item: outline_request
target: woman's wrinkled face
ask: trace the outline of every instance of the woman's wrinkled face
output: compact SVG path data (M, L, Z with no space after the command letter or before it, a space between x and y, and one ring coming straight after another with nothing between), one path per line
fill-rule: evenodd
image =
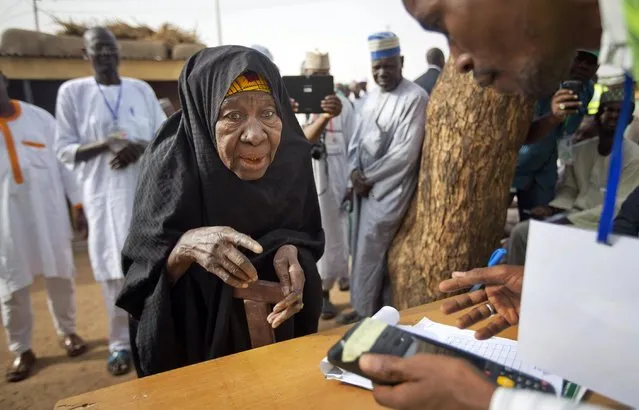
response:
M274 158L280 144L282 128L282 122L277 113L275 102L271 94L259 91L249 91L238 93L226 98L220 108L218 119L215 125L216 142L219 155L224 165L238 176L241 180L257 180L263 177Z

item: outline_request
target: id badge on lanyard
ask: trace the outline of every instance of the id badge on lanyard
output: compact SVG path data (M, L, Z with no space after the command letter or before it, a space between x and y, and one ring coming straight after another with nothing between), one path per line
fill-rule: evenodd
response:
M122 99L122 85L121 83L118 90L118 94L116 102L115 107L112 106L109 101L101 86L96 79L96 84L103 98L103 100L110 113L112 118L112 122L107 132L108 138L126 138L126 133L123 128L120 127L119 122L119 115L120 107Z
M561 139L557 142L558 154L558 159L562 161L566 165L572 165L573 159L573 135L567 135L567 128L570 118L567 118L564 122L562 128L563 128L562 133Z
M561 139L558 143L558 158L566 165L572 165L573 161L573 136L571 135Z

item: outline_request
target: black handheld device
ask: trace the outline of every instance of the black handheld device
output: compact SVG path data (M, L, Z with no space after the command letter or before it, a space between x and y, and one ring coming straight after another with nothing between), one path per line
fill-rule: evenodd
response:
M392 355L405 358L420 353L445 355L464 359L481 371L487 379L499 386L510 388L521 388L534 390L547 393L555 393L554 387L547 382L542 380L457 348L443 344L437 341L416 335L374 319L367 318L352 327L339 342L329 349L327 357L330 363L342 369L365 377L359 366L359 359L362 354L369 353ZM388 384L378 380L371 380L377 384Z
M334 88L334 81L332 76L324 76L319 75L315 76L283 76L282 78L287 91L290 97L294 99L299 104L298 113L323 113L321 106L322 100L327 96L335 93Z
M578 80L566 80L568 81L563 81L560 86L560 88L565 89L571 90L573 93L578 94L582 91L584 86L583 82L582 82Z

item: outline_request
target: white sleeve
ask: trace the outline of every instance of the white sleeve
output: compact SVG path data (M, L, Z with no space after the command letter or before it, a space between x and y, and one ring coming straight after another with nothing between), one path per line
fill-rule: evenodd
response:
M519 410L603 410L603 407L592 405L576 403L567 399L560 398L553 395L527 390L518 390L514 389L498 388L493 394L489 410L510 410L514 409Z
M82 204L82 191L81 186L79 182L75 173L62 163L58 161L55 162L59 165L59 169L66 196L73 206L77 205Z
M47 143L47 148L54 159L55 163L59 169L61 181L66 195L73 206L77 205L82 203L82 191L76 176L73 171L68 168L56 158L54 149ZM42 115L42 120L43 122L45 135L49 136L55 134L56 126L56 121L54 117L47 112Z
M63 85L58 92L56 107L56 133L54 147L57 158L71 170L75 167L75 159L77 151L80 147L80 137L77 128L77 121L75 115L75 110L72 96L68 88Z

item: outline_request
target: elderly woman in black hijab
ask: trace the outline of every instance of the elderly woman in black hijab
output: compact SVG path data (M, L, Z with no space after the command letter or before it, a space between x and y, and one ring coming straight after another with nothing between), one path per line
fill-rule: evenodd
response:
M246 287L256 279L281 282L286 296L273 310L267 319L275 330L276 339L281 340L316 332L321 306L321 286L316 264L323 251L324 240L310 159L310 146L296 120L277 68L261 53L244 47L227 46L202 50L188 61L178 81L182 110L169 118L144 155L130 232L123 254L125 285L116 304L130 313L133 356L140 377L234 353L251 348L242 301L232 298L233 287Z

